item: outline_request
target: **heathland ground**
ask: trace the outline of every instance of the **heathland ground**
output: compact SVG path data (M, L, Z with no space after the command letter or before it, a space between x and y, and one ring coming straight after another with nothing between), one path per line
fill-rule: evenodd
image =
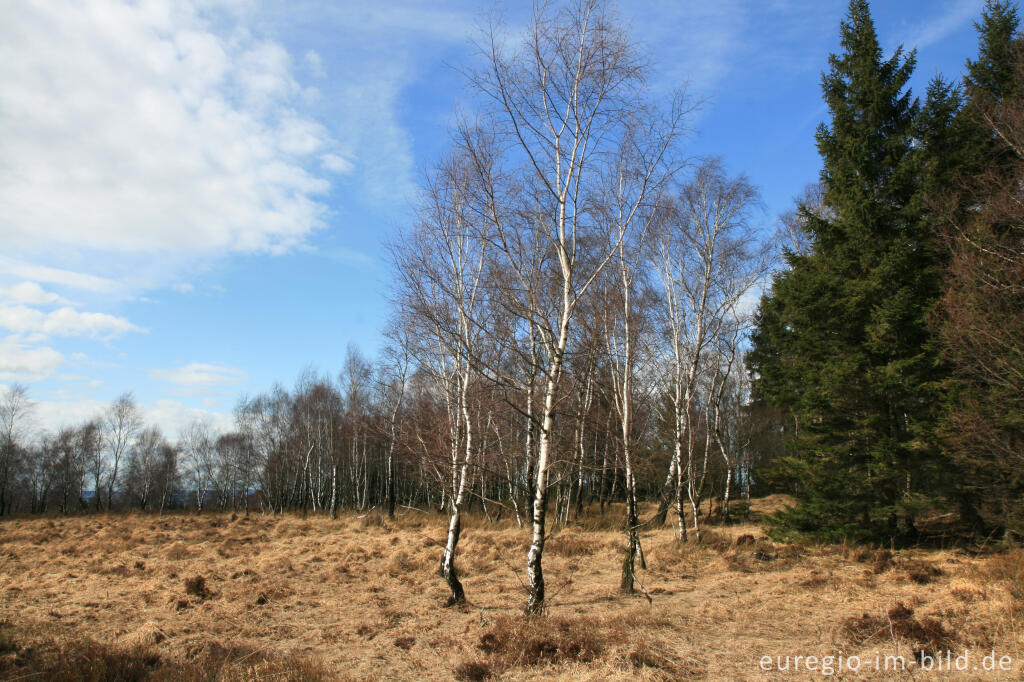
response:
M549 593L547 614L528 619L521 614L527 596L523 565L530 534L508 519L495 524L474 515L466 521L457 562L469 602L464 607L442 608L448 592L436 572L447 518L413 510L387 521L375 512L338 518L229 514L123 514L11 519L0 521L0 679L329 679L818 679L906 679L928 675L910 662L920 651L955 668L958 655L968 671L931 670L934 679L1020 679L1024 670L1024 552L932 548L895 551L859 546L777 544L766 539L757 517L785 502L776 497L756 501L750 521L708 527L701 542L676 543L671 528L645 528L641 538L648 569L638 572L644 589L630 596L617 591L624 540L618 507L553 531L545 554ZM903 656L907 670L884 670L899 663L885 656Z

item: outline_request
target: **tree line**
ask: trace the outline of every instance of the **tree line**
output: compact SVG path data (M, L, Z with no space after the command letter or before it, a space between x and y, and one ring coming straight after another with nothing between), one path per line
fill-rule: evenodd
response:
M1012 539L1024 532L1022 497L1024 393L1024 223L1021 219L1024 103L1024 62L1017 10L1011 3L988 1L978 23L979 48L960 84L933 77L922 102L906 88L916 63L914 52L883 57L866 1L854 1L841 27L842 53L831 57L822 84L832 123L819 126L816 137L823 164L820 187L791 216L797 244L785 252L785 263L761 301L749 357L754 401L783 411L787 450L771 474L775 484L793 493L798 503L770 521L777 536L808 535L832 541L848 538L909 545L935 533L940 519L951 533Z
M0 513L179 507L335 514L341 509L437 509L449 518L439 569L455 605L466 598L455 564L464 517L471 510L530 529L528 612L544 609L543 551L551 527L593 512L621 514L624 547L621 590L635 590L641 528L670 523L679 541L699 540L707 519L744 513L752 494L785 490L796 503L768 520L773 535L910 543L928 536L938 518L962 532L1020 534L1024 517L1021 499L1024 256L1021 214L1024 67L1014 6L989 1L979 22L980 48L960 86L935 78L921 102L908 91L915 53L882 56L866 1L852 0L822 84L831 119L816 132L824 170L776 231L766 231L756 188L717 159L687 157L684 144L695 105L682 90L664 98L652 95L650 63L609 6L597 0L538 6L524 33L513 37L494 21L478 37L478 66L464 73L476 107L456 122L446 151L424 175L415 218L388 242L394 275L385 348L374 362L351 348L338 377L306 371L294 385L240 398L228 433L196 420L172 443L144 422L130 393L85 424L31 438L27 388L13 385L0 400ZM653 516L641 519L640 502L654 502Z

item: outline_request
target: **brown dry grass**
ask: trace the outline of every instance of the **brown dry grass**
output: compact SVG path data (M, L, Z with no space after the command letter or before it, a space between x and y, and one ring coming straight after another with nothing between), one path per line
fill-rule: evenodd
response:
M550 603L546 617L522 617L528 532L505 522L496 527L474 517L466 522L458 564L470 603L462 608L442 609L446 593L436 570L446 522L440 516L412 513L390 522L374 514L340 519L225 515L138 515L11 519L0 522L0 679L36 674L35 679L517 679L815 679L822 673L765 673L757 665L763 655L860 655L865 661L897 652L909 658L913 651L968 650L977 662L991 650L1013 658L1013 672L971 673L958 679L1019 679L1024 668L1024 551L977 557L959 550L878 551L863 547L784 545L770 542L754 522L710 528L701 543L676 544L670 529L648 529L641 535L649 569L639 574L649 597L617 593L623 540L614 523L593 518L552 533L545 565ZM755 503L754 517L785 502L777 497ZM873 671L861 678L886 679Z

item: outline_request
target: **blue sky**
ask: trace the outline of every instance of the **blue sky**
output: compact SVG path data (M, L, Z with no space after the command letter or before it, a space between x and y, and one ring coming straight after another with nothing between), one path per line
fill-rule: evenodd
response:
M227 428L237 396L266 390L274 380L289 384L307 365L335 374L350 342L372 356L380 346L391 276L383 241L409 218L420 171L445 147L454 111L473 107L458 69L474 64L471 39L492 5L473 2L323 2L28 0L7 5L0 26L0 305L0 384L28 383L42 427L85 420L125 390L133 390L150 418L173 435L188 420L204 416ZM838 26L847 2L830 0L635 1L619 4L620 15L653 58L656 95L687 82L689 95L704 102L692 121L689 154L722 156L731 172L744 173L761 189L767 229L819 171L812 133L825 116L819 86L828 53L838 48ZM981 0L875 1L872 9L880 39L888 53L900 44L919 51L913 90L921 94L934 74L959 78L965 60L975 54ZM512 28L525 20L526 2L498 5Z

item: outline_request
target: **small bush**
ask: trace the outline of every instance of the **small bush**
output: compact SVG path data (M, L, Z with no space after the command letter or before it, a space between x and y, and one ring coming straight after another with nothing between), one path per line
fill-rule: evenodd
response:
M846 619L841 626L855 645L862 645L872 641L883 641L894 636L909 641L917 656L922 652L933 653L956 647L955 633L948 631L936 618L926 617L919 620L915 618L913 609L898 601L894 606L889 609L884 617L864 614Z
M492 628L482 634L477 647L483 652L491 655L494 662L500 662L506 666L521 665L532 666L544 663L577 662L592 661L602 653L604 646L600 629L596 624L575 619L551 617L543 620L543 627L538 627L537 622L525 617L512 618L506 617L497 620Z
M736 540L735 545L738 547L743 546L749 544L753 544L757 541L754 536L750 534L744 534L739 536Z
M210 593L206 584L206 579L200 575L185 580L185 590L187 594L195 596L201 599L205 599L209 597Z
M492 676L491 666L487 662L481 661L467 661L461 663L455 667L454 671L455 677L459 680L464 680L470 682L479 682L487 679Z
M915 583L922 585L928 584L934 581L938 577L942 576L944 572L938 567L926 561L911 561L907 563L907 577Z

